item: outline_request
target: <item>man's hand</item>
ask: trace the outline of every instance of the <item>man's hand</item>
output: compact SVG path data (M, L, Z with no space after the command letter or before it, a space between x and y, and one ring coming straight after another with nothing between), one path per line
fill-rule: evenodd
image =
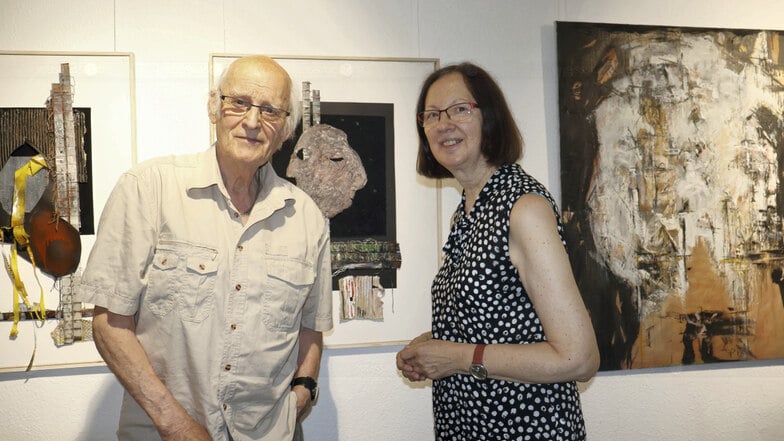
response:
M301 385L293 387L292 391L296 394L297 400L297 420L302 421L309 412L312 407L311 395L309 390Z
M212 441L212 438L204 427L191 418L189 416L188 418L181 420L181 422L165 432L160 432L162 441Z

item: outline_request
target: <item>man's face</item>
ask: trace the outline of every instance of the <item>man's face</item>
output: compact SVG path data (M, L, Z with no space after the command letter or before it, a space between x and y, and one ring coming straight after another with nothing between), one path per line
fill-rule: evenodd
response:
M310 195L329 219L351 206L356 191L364 187L367 182L367 177L360 158L348 143L346 133L329 125L319 124L308 129L300 138L293 152L286 172L287 176L295 178L297 185Z
M252 107L245 115L237 115L226 111L226 106L221 102L218 113L210 116L216 125L218 158L221 164L234 163L241 163L257 168L267 163L275 152L280 148L286 136L284 132L285 117L275 122L263 119L258 108ZM222 95L236 98L254 105L266 105L289 111L290 81L285 71L271 59L260 57L239 59L230 66L219 92Z

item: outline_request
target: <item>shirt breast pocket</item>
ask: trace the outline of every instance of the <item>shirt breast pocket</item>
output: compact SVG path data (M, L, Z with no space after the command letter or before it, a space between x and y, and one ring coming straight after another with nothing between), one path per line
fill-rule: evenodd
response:
M172 309L176 299L173 294L177 288L176 283L177 279L175 275L179 259L176 253L169 251L158 251L154 257L149 272L145 299L144 303L147 307L155 316L162 317L168 314Z
M183 320L195 322L199 322L205 319L213 308L215 284L218 265L217 261L209 259L208 256L198 255L186 257L186 276L183 281L184 283L183 289L178 293L178 301L180 309L180 314Z
M265 262L267 276L262 293L263 313L264 322L268 329L275 331L290 331L298 325L301 310L315 280L316 274L313 265L302 260L279 258L267 258Z
M160 317L167 315L177 303L177 313L183 321L200 322L207 318L213 308L215 283L218 266L217 251L185 243L162 241L154 256L149 275L146 298L146 304L152 313Z

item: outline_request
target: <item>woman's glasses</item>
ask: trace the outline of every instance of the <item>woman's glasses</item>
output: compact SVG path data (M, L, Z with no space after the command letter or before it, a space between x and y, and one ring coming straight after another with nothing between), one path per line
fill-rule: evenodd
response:
M426 110L417 114L417 122L423 127L428 127L440 122L441 113L445 113L449 120L456 122L465 122L471 119L473 109L478 108L478 104L474 102L466 102L462 103L456 103L444 109L437 110L437 109Z

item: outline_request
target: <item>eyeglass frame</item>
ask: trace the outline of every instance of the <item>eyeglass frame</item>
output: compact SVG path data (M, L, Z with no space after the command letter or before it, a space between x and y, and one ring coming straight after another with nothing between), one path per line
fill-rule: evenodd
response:
M225 104L226 99L232 100L235 102L228 105L236 105L240 107L245 107L245 112L238 116L246 116L253 106L258 109L261 118L268 121L280 121L291 115L291 112L268 104L262 104L256 105L247 100L244 99L226 95L220 95L221 102ZM268 112L271 110L275 111L274 119L269 119L269 113L267 117L265 117L265 110Z
M441 113L445 113L448 119L451 121L453 120L452 115L449 114L449 110L454 108L458 106L467 105L469 106L469 110L465 113L469 118L467 118L463 121L467 121L470 117L473 114L472 111L481 107L475 102L459 102L451 105L443 109L433 109L425 110L416 114L417 121L421 127L429 127L441 121ZM423 116L427 113L434 112L438 111L438 118L431 123L426 125L426 122ZM460 119L456 120L460 122Z

